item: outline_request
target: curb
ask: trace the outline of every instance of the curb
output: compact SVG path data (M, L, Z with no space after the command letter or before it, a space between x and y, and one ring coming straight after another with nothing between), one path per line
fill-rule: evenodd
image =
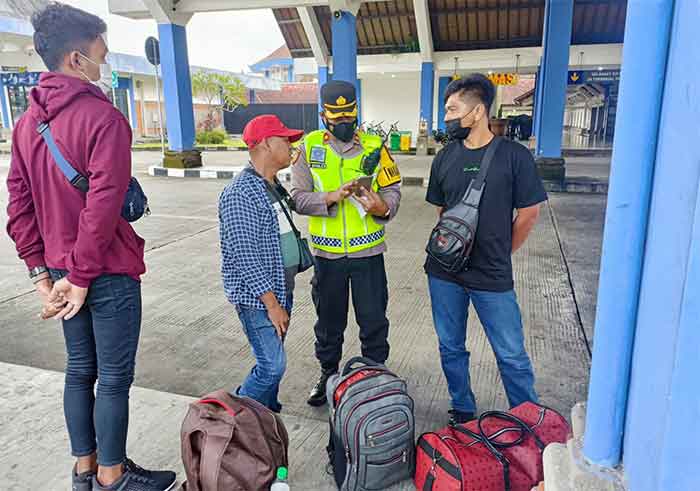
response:
M181 169L171 168L167 168L160 166L150 166L148 170L149 175L155 177L187 178L204 179L217 179L228 180L232 179L242 171L244 167L215 168ZM283 170L278 175L280 182L291 182L291 171L287 170Z
M607 194L609 185L607 181L589 180L573 178L562 181L551 181L547 180L543 181L546 192L571 193L596 194Z
M195 146L194 149L196 150L210 152L228 152L243 151L247 151L247 148L243 148L237 147L233 148L217 147ZM161 152L161 148L132 148L132 152Z
M217 179L230 180L242 171L243 167L183 169L165 168L161 166L149 166L148 175L155 177L208 179ZM552 181L543 181L546 192L573 193L596 194L608 194L608 182L577 179L571 179L564 182ZM406 176L402 177L402 185L407 186L427 187L428 179L423 177ZM283 170L278 175L281 182L291 182L291 170Z

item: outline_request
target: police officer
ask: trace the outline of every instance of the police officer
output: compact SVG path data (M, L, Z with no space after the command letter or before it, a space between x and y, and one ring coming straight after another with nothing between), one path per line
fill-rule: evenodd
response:
M386 250L384 226L397 214L400 201L400 175L397 167L380 137L358 131L358 111L355 87L346 81L331 81L320 88L323 107L321 117L326 129L313 132L305 137L296 161L292 168L292 193L298 214L309 215L309 235L316 259L315 273L312 282L312 295L318 318L315 327L315 352L321 366L321 374L307 401L311 406L322 406L326 401L325 389L328 378L338 371L342 355L343 337L347 322L350 290L360 333L362 355L383 364L389 356L388 332L389 324L386 314L388 299L387 281L383 255Z

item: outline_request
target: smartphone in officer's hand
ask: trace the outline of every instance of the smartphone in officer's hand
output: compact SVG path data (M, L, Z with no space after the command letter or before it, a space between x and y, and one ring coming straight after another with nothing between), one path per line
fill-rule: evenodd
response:
M356 184L355 191L354 189L354 194L359 196L362 195L362 188L367 191L372 191L372 187L373 177L371 176L364 176L355 180Z

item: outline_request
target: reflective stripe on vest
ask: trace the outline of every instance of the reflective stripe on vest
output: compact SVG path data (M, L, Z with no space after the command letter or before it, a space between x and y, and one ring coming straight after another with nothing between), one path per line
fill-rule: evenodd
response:
M363 218L349 198L338 204L336 217L309 217L309 230L312 245L317 249L330 253L343 254L356 252L374 247L385 241L383 225L377 224L372 216L367 215ZM306 159L312 173L315 192L327 192L337 190L343 184L365 175L362 166L364 156L381 146L381 137L359 133L360 141L364 151L353 157L346 158L335 153L324 137L326 131L320 130L308 134L304 140ZM372 187L377 190L378 186L375 180Z

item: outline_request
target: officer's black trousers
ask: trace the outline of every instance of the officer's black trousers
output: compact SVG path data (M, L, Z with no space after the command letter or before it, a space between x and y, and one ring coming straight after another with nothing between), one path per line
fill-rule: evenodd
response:
M312 282L312 295L318 318L315 328L316 341L315 352L323 371L330 372L337 371L342 357L342 348L348 316L349 294L351 289L354 310L360 329L360 336L362 355L383 364L389 356L388 332L389 324L386 314L388 299L387 281L383 254L371 257L351 259L347 258L333 259L316 258L315 272Z

